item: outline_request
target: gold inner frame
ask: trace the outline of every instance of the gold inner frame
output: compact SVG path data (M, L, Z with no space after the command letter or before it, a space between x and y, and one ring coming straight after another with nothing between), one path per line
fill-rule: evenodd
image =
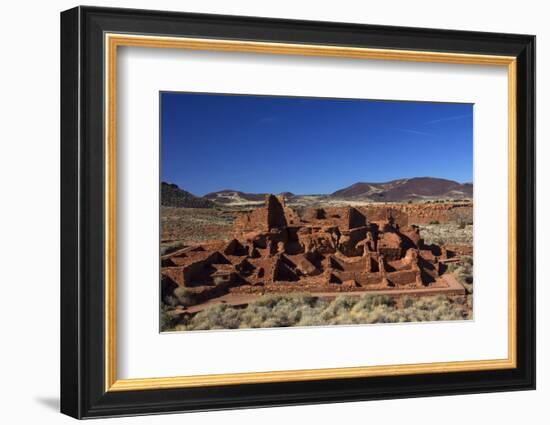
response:
M517 364L516 351L516 136L516 58L512 56L503 56L349 47L190 38L168 37L105 33L105 53L105 246L105 391L119 391L262 383L364 377L491 370L515 368ZM117 354L116 297L116 187L117 59L117 50L119 46L241 52L272 54L336 57L348 58L500 66L507 67L508 77L508 292L508 357L504 359L354 367L295 370L167 377L160 378L118 379L116 371Z

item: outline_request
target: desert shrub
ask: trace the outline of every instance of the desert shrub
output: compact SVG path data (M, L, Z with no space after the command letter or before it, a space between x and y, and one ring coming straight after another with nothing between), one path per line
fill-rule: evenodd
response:
M441 223L437 220L433 220L428 223L431 225L437 225Z
M221 285L228 283L228 279L224 276L214 276L213 281L214 285L218 286Z
M446 266L446 271L450 273L454 273L458 268L460 266L456 263L451 263Z
M177 306L179 302L176 296L168 295L164 297L164 303L168 306L173 307Z
M239 327L238 314L237 310L221 303L207 308L197 314L191 322L189 328L193 330L225 329L235 329Z
M456 223L452 223L447 223L420 225L421 234L426 243L429 244L442 241L446 244L454 244L465 245L472 244L473 236L473 228L467 225L463 228L460 228Z
M265 307L272 308L279 302L280 298L280 296L276 295L264 295L262 297L250 304L250 306Z
M469 294L473 294L473 257L469 256L462 256L459 263L452 264L447 267L447 272L453 273Z
M321 313L321 318L330 322L337 320L338 317L346 315L356 303L356 300L352 299L352 297L343 296L341 295L334 299Z
M390 306L393 304L392 299L388 296L372 294L365 294L358 300L353 308L354 309L372 310L376 307L381 305Z
M461 229L465 229L466 225L467 224L463 221L460 221L458 224L458 228Z
M243 308L220 304L208 307L194 316L190 315L181 318L179 324L171 326L176 330L194 330L283 327L294 326L318 326L352 324L396 323L418 321L455 320L471 317L471 295L468 301L456 303L446 296L403 297L400 303L387 296L368 294L359 297L341 295L332 300L323 299L305 294L286 294L284 295L266 295Z
M198 300L197 299L196 294L195 294L187 288L183 287L179 287L174 290L173 294L177 299L178 303L184 306L191 306L197 304Z
M295 293L297 294L271 295L264 295L256 301L255 301L250 305L261 306L265 306L271 308L276 306L281 303L285 303L297 305L308 305L313 306L318 300L318 298L304 293Z
M460 280L464 283L468 284L472 284L473 282L473 277L471 271L471 269L463 268L458 272L458 276Z
M409 308L413 306L414 304L414 298L413 298L409 296L405 296L402 298L402 302L403 308Z
M161 245L160 250L160 254L161 256L169 254L185 247L184 243L180 241L179 241L168 243Z
M414 303L414 307L416 310L429 311L432 309L432 305L426 297L422 297Z
M173 329L178 322L178 318L175 316L168 313L172 310L161 302L160 311L160 331L168 331Z
M471 257L462 257L467 259L465 260L461 260L461 265L456 269L455 273L458 279L463 283L472 284L473 282L473 264L469 261L471 261Z
M437 304L448 303L449 301L448 297L446 297L446 296L441 294L434 297L432 297L433 302Z
M303 314L300 320L297 324L297 326L320 326L327 325L327 324L318 314L314 314L310 313L311 314Z

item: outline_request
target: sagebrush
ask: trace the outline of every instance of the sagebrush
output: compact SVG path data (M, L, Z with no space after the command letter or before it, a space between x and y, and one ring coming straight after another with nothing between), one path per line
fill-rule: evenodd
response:
M430 296L418 297L401 297L394 298L385 296L368 294L361 296L339 296L331 300L304 294L288 294L284 295L266 295L245 307L235 307L223 304L212 306L194 315L182 315L176 323L172 322L162 330L169 331L257 328L300 326L314 326L412 322L471 319L471 296L465 297Z

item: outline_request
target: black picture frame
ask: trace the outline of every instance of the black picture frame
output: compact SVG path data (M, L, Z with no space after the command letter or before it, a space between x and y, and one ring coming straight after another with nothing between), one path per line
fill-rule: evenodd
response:
M61 385L61 412L76 418L86 418L129 415L352 401L535 389L535 37L530 35L504 34L260 18L90 7L77 7L61 13ZM105 181L104 144L104 32L130 33L322 45L514 56L517 60L517 356L517 367L512 369L288 382L111 392L105 391L104 256L104 195Z

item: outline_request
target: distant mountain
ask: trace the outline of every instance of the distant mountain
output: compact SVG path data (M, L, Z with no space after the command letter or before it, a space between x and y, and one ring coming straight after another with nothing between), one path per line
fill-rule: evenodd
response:
M348 204L353 205L374 202L405 202L411 200L452 199L471 199L473 195L473 186L470 182L462 184L451 180L429 177L414 177L416 178L401 179L384 182L373 183L359 182L330 194L309 194L297 195L290 192L279 193L284 196L289 204L295 206L309 206L323 204L330 204L335 205ZM267 193L249 193L231 189L226 189L220 191L212 192L199 199L228 207L246 208L263 205Z
M177 185L163 182L161 184L161 206L196 208L212 208L216 205L209 200L201 197L198 197L184 190L180 189Z
M266 193L246 193L241 191L229 189L213 192L205 194L204 198L215 202L221 204L243 205L254 204L261 204L265 202ZM284 195L287 200L295 196L290 192L284 192L280 195Z
M462 184L455 181L430 177L418 177L407 179L401 179L380 183L369 183L359 182L345 188L339 190L331 194L331 198L346 199L354 199L397 202L408 200L438 198L451 198L455 199L470 198L473 196L473 187L472 183L468 183Z

